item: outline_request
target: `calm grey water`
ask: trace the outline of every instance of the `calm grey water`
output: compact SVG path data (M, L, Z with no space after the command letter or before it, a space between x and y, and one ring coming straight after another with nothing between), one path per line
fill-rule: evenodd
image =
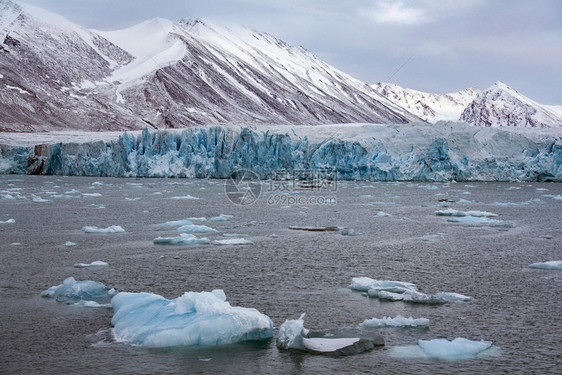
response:
M5 374L248 374L353 373L399 374L435 373L554 374L562 369L562 272L527 268L530 263L562 259L562 201L551 198L562 193L562 184L524 183L469 183L438 184L339 182L336 191L297 190L301 195L280 196L264 191L257 203L250 206L234 206L224 193L224 181L208 180L83 178L24 176L0 176L0 197L22 195L28 200L0 200L0 222L14 217L16 224L0 224L0 373ZM379 329L386 342L385 347L360 355L337 358L279 351L272 340L261 343L245 343L218 348L150 350L114 342L110 335L112 309L69 306L39 296L42 290L61 283L68 276L99 281L123 291L147 291L173 299L188 291L223 289L232 305L256 308L271 317L276 327L306 312L305 327L316 330L356 326L367 318L401 315L430 318L429 329ZM355 276L414 282L423 292L452 291L475 297L474 302L432 306L372 300L346 288ZM206 237L224 240L223 233L246 233L254 246L157 246L152 241L155 237L173 235L175 231L160 231L154 224L190 217L209 217L221 214L235 215L231 222L206 223L220 230ZM416 344L418 339L457 338L494 341L495 355L454 362L424 359L401 359L390 356L393 347ZM448 206L460 210L481 210L496 213L510 228L455 224L433 213ZM359 236L344 236L339 232L306 232L287 229L291 226L341 226L363 233ZM336 205L287 205L280 199L317 196L337 198ZM121 225L127 233L103 235L82 233L82 226ZM74 269L73 263L89 263L98 259L110 263L108 269ZM188 194L199 200L167 199ZM32 193L50 202L31 202ZM70 198L53 197L75 189ZM105 209L90 208L89 204L104 204ZM389 217L376 217L378 211L389 213ZM75 242L77 246L65 247L65 241ZM428 235L439 235L434 240L423 239ZM438 202L444 197L456 202ZM83 196L96 192L102 196ZM458 203L462 199L473 203Z

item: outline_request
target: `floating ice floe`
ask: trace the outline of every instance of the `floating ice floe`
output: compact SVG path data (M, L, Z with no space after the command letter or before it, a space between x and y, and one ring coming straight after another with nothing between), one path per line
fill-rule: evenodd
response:
M66 241L65 244L65 246L69 247L76 246L76 243L70 241Z
M69 304L79 304L84 305L85 301L102 302L109 302L110 298L114 296L117 292L113 289L99 282L88 280L82 281L78 281L71 277L67 277L62 284L52 287L40 293L43 297L54 298L59 302L63 302Z
M50 196L53 198L59 199L76 198L76 196L75 196L64 194L55 194Z
M39 196L32 194L32 201L36 203L49 202L52 200L49 200L42 198Z
M461 211L450 208L443 210L435 211L436 216L441 216L464 217L469 216L476 217L497 217L498 215L490 212L484 211Z
M390 356L397 358L429 358L445 360L460 360L473 358L477 356L482 355L492 347L492 342L483 340L479 341L474 341L463 338L457 338L451 341L445 339L423 340L418 340L418 345L414 345L395 347L391 349Z
M204 244L209 244L211 241L207 238L197 238L195 235L186 233L181 233L179 237L158 237L153 240L153 244L166 245L183 245Z
M425 318L412 318L414 317L406 318L402 315L398 315L394 318L384 317L381 319L374 318L365 320L361 325L362 326L370 328L393 327L425 327L429 326L429 319Z
M378 212L377 212L376 216L379 217L388 217L393 215L383 212L384 211L380 211Z
M126 197L125 200L128 201L138 201L142 199L140 197L136 197L132 198Z
M228 237L248 237L248 234L244 234L228 233L223 233L223 236Z
M393 202L375 201L373 202L362 203L364 204L362 205L369 206L377 206L381 205L382 206L394 205L397 203Z
M235 216L231 215L221 214L220 215L216 217L212 217L210 220L210 221L217 222L225 221L229 221Z
M180 227L176 229L177 231L187 233L212 233L217 232L217 230L213 228L204 225L188 224Z
M103 204L91 204L87 206L91 208L102 209L107 207Z
M367 296L390 301L401 301L414 303L431 304L444 304L450 302L467 302L473 300L472 297L463 295L458 293L446 292L442 292L434 294L427 294L419 292L415 284L400 281L380 280L376 280L366 277L353 278L349 288L357 291L366 292Z
M189 195L181 196L175 196L167 198L165 199L176 200L196 200L200 199L200 198L192 196L188 194Z
M0 221L0 224L12 224L16 222L15 219L11 218L5 221Z
M562 195L558 194L559 195L546 194L542 196L544 197L551 198L555 200L562 200Z
M187 292L174 300L169 300L159 295L150 293L131 293L123 292L116 295L111 301L114 311L112 321L113 327L113 335L116 341L122 341L145 347L204 346L213 346L224 345L244 341L270 339L273 335L273 323L269 317L252 308L236 307L231 306L222 290L215 290L211 292Z
M217 245L246 245L253 244L253 242L244 238L229 238L231 239L217 240L212 241L212 244Z
M562 260L557 260L555 261L550 261L534 263L529 266L531 268L539 269L556 270L562 270Z
M428 235L424 235L422 238L422 240L426 241L430 241L434 242L440 240L444 238L443 234L439 233L440 234Z
M296 320L286 320L279 329L279 333L276 343L277 347L284 350L297 350L306 351L314 354L347 355L359 354L373 349L377 346L384 346L384 340L379 336L373 339L358 337L336 337L332 334L327 335L331 337L314 337L308 329L304 328L304 318L305 314L302 314L300 318Z
M357 236L362 235L362 233L356 232L354 229L348 228L344 229L342 229L341 234L345 236Z
M74 264L74 267L77 268L99 268L108 267L109 265L108 263L101 261L95 261L93 262L88 264L82 263L78 263Z
M505 227L509 227L510 225L501 220L493 219L486 217L466 216L461 217L455 217L447 219L448 222L452 222L465 224L480 225L501 226Z
M85 226L81 229L86 233L121 233L125 232L125 231L121 226L113 225L106 228L99 228L96 226Z
M102 194L100 193L83 193L81 194L85 197L102 197Z

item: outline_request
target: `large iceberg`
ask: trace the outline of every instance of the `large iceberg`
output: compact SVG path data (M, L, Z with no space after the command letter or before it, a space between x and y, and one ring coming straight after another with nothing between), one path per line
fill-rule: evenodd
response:
M273 324L270 318L253 308L233 307L226 300L226 296L222 290L215 290L211 292L187 292L174 300L169 300L159 295L148 293L134 293L122 292L116 295L111 301L114 311L112 321L114 338L118 341L122 341L141 346L150 347L194 346L213 346L229 344L242 341L270 339L273 334Z
M116 290L107 286L102 283L90 280L78 281L72 277L68 277L63 282L63 284L51 287L40 294L44 297L54 298L59 302L89 306L91 306L95 303L108 302L117 293Z
M117 139L102 141L83 141L74 144L72 136L67 136L66 142L50 143L39 134L30 138L22 145L21 138L5 135L0 150L0 173L17 173L84 176L196 177L226 178L234 171L240 169L252 170L259 178L273 178L279 170L333 170L341 180L378 180L383 181L406 180L431 181L562 181L562 144L560 131L523 131L492 128L475 128L463 123L442 122L434 125L419 123L400 125L355 124L292 127L278 126L242 127L238 126L200 127L177 130L142 131L142 133L125 133Z

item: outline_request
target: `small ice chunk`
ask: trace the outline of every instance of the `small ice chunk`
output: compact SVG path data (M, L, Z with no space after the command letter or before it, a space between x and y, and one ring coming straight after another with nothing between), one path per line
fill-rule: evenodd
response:
M0 224L12 224L16 222L15 219L11 218L5 221L0 221Z
M556 260L554 261L550 261L534 263L529 266L531 268L539 269L556 270L562 270L562 260Z
M228 237L248 237L248 234L243 234L227 233L223 233L223 236Z
M421 238L425 241L430 241L434 242L440 240L444 238L443 234L439 233L440 234L429 235L425 235Z
M330 353L338 351L351 346L357 343L362 339L358 338L303 338L303 344L305 349L314 353Z
M153 240L153 244L166 245L183 245L204 244L209 244L211 241L207 238L197 238L195 235L186 233L181 233L179 237L158 237Z
M427 357L447 360L464 359L473 357L492 346L492 341L474 341L463 338L456 338L452 341L444 339L424 340L418 340L418 344L419 346Z
M412 318L414 317L406 318L402 315L398 315L394 318L384 317L381 319L374 318L365 320L361 325L365 327L373 328L388 327L425 327L429 326L429 319L425 318Z
M182 219L178 220L170 221L159 224L157 225L160 226L167 226L171 227L175 226L179 227L185 225L189 225L193 224L193 221L190 219Z
M380 212L377 212L376 216L379 217L388 217L392 215L387 213L386 213L382 211L378 211Z
M167 198L165 199L178 200L196 200L200 199L200 198L192 196L188 194L189 195L181 196L175 196Z
M188 224L180 227L176 229L177 231L187 233L212 233L217 232L217 230L213 228L203 225Z
M36 203L46 202L50 202L50 200L44 199L39 196L32 194L32 201Z
M450 208L449 209L436 211L435 214L438 216L444 216L463 217L467 216L478 217L497 217L498 215L490 212L484 211L461 211Z
M116 293L115 289L108 287L102 283L89 280L82 281L78 281L71 277L67 277L62 284L52 287L40 293L43 297L54 298L59 302L70 303L75 303L81 301L88 301L103 302L108 301Z
M132 198L126 197L125 200L128 201L137 201L142 199L140 197L136 197Z
M211 292L187 292L174 300L169 300L159 295L150 293L131 293L123 292L116 295L111 301L114 311L112 321L113 327L113 335L116 341L124 341L136 345L147 347L204 346L226 345L242 341L259 340L265 340L273 337L273 323L269 317L252 308L236 307L231 306L222 290L215 290Z
M82 263L78 263L74 264L74 267L77 268L99 268L108 267L109 265L108 263L101 261L95 261L93 262L88 264Z
M221 214L220 215L216 217L212 217L210 220L210 221L217 222L225 221L229 221L235 216L231 215Z
M83 196L88 197L100 197L103 195L100 193L82 193Z
M76 243L70 241L66 241L65 244L65 246L69 247L74 246L76 246Z
M435 294L435 296L444 300L448 302L469 302L473 300L474 298L470 296L467 296L462 294L451 292L440 292Z
M361 291L365 292L372 288L384 288L390 290L404 290L406 289L417 290L417 286L415 284L406 282L399 281L381 280L377 280L367 277L354 277L349 287L354 290Z
M91 208L102 209L107 207L103 204L91 204L87 206Z
M347 229L343 229L341 232L342 235L347 236L358 236L363 234L361 233L359 233L354 230L355 229L348 228Z
M120 226L114 225L112 225L106 228L99 228L95 226L85 226L81 229L86 233L121 233L126 231Z
M253 242L244 238L231 238L227 239L221 240L216 240L212 241L212 244L217 245L246 245L253 244Z
M480 225L503 226L510 226L501 220L486 218L488 217L465 216L461 217L456 217L448 219L446 221L465 224Z

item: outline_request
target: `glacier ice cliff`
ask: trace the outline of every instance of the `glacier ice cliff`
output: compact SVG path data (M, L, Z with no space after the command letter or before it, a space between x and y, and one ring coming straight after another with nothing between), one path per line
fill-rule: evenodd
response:
M179 130L167 130L126 133L100 140L99 134L91 141L87 134L80 137L65 136L56 143L51 138L36 134L3 133L0 137L0 173L88 176L226 178L236 169L250 169L261 178L273 178L279 170L336 170L338 179L388 181L405 180L434 181L562 181L562 134L558 131L518 131L493 128L474 128L464 123L440 122L435 125L423 123L396 125L357 124L290 127L292 126L235 126L197 127Z

